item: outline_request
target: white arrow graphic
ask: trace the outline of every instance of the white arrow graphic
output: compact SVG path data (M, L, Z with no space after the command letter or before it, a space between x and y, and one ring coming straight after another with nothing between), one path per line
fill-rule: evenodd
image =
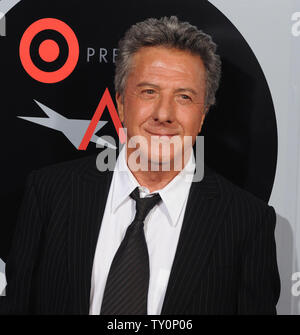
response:
M17 116L20 118L43 126L62 132L74 146L78 149L79 146L89 125L90 120L73 119L69 119L63 116L46 106L39 102L34 100L38 105L45 113L49 117L31 117ZM99 130L108 122L106 121L99 121L96 127L94 134L91 138L91 142L100 144L104 146L108 146L109 148L116 149L116 146L113 145L105 140L102 139L95 134Z

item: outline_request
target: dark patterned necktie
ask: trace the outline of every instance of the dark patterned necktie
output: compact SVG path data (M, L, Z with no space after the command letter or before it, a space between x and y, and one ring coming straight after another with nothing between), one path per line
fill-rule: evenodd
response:
M154 194L152 197L140 198L138 186L130 195L136 202L136 214L134 219L127 229L125 236L116 253L112 262L105 287L100 315L147 315L147 302L150 272L149 267L149 258L147 246L144 233L144 221L149 212L154 206L160 202L161 198L159 194Z

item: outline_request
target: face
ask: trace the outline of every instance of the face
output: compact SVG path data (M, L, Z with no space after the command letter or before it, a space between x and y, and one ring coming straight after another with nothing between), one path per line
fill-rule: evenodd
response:
M116 93L116 98L120 119L127 131L128 141L134 136L138 136L144 138L146 142L140 143L140 154L147 157L148 161L157 164L163 164L169 161L173 163L176 156L183 154L186 136L190 136L193 145L196 137L200 131L205 117L205 68L201 58L186 51L161 47L144 47L134 54L123 95ZM169 154L164 154L162 146L170 146L170 140L182 145L172 145ZM128 155L135 150L127 148Z

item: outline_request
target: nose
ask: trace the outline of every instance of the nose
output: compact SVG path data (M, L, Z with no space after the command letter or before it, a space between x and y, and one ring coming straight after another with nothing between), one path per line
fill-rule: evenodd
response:
M161 95L157 101L157 103L154 108L154 110L152 116L155 121L160 122L166 122L171 123L174 121L175 117L175 112L173 102L171 97Z

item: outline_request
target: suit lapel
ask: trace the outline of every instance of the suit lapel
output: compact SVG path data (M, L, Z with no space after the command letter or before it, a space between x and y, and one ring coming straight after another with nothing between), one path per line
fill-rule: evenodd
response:
M96 169L95 161L86 169L80 174L73 172L72 183L72 200L69 226L68 237L69 272L70 276L70 282L72 293L72 301L71 305L75 314L89 314L89 307L91 280L92 269L95 250L108 194L113 172L112 171L100 172Z
M164 301L162 308L161 314L176 314L180 306L180 311L184 311L191 300L194 287L199 281L209 259L218 230L223 221L223 217L231 197L226 194L225 190L222 190L216 176L210 172L208 168L206 168L205 176L201 182L193 182L191 186L184 218L172 268Z

